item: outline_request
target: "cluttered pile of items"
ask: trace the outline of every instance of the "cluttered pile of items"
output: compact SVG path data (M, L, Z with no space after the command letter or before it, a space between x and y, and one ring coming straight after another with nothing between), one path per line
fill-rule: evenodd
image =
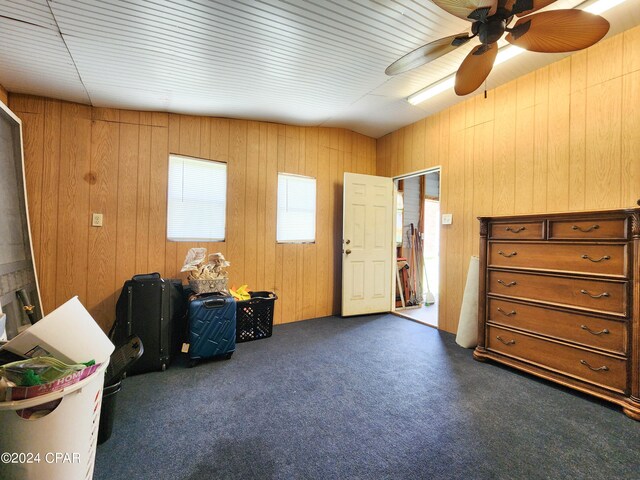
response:
M277 297L273 292L259 291L249 291L247 285L243 285L238 288L229 288L227 268L231 265L220 252L208 255L206 248L191 248L187 255L181 272L189 272L188 279L191 292L188 296L188 323L189 327L188 344L183 345L183 352L188 352L190 359L189 365L193 366L203 359L221 356L229 359L235 350L235 343L270 337L272 332L274 304Z
M228 276L227 269L231 264L224 257L221 253L215 253L207 256L207 248L191 248L188 252L183 266L180 272L188 272L188 278L189 286L194 294L220 293L229 294L238 301L249 300L252 296L248 290L248 285L242 285L237 289L228 287Z
M80 457L53 465L44 461L36 463L14 462L0 463L0 479L46 478L50 479L91 478L97 445L108 440L112 433L116 394L121 390L124 376L166 369L182 347L182 352L188 353L189 366L210 358L231 358L237 343L271 337L276 294L265 291L249 291L248 285L229 289L227 268L231 265L220 252L208 255L205 248L193 248L187 254L182 271L188 273L188 287L179 279L164 279L157 273L137 275L125 283L116 305L116 320L107 337L76 296L7 342L0 342L0 452L34 452L40 455L56 451L77 452Z
M181 272L188 272L188 277L189 285L195 294L200 294L214 292L228 292L228 274L227 269L231 264L224 257L221 253L215 253L207 256L207 248L191 248L187 253Z
M397 257L396 286L396 308L403 308L422 305L422 304L431 305L435 303L435 298L429 287L428 277L423 273L425 272L423 247L424 241L423 234L411 223L406 232L406 243L408 246L408 258L402 257ZM423 286L423 280L427 282ZM426 285L426 292L424 288Z
M95 457L96 445L110 434L113 418L109 416L108 389L115 384L118 388L129 363L135 361L139 352L131 358L128 353L121 356L125 364L120 364L115 358L114 346L76 296L0 346L0 423L2 427L0 438L0 452L20 452L21 457L0 463L0 479L12 479L45 478L50 479L91 478ZM73 458L50 457L54 452L65 452Z
M231 264L222 253L207 254L207 248L192 248L187 252L181 272L187 272L188 286L183 286L181 279L164 279L157 273L137 275L125 283L116 307L116 321L110 335L116 345L133 333L139 336L146 347L146 352L133 368L131 373L141 373L157 370L165 370L178 351L189 355L189 366L195 366L200 360L215 358L231 358L237 343L270 337L272 333L274 306L277 297L273 292L249 291L246 284L238 288L229 287L228 269Z
M53 357L36 357L23 359L0 366L0 400L4 401L23 400L48 394L61 390L78 382L94 373L100 365L96 364L94 360L78 364L67 364ZM27 419L34 419L43 417L52 412L60 402L62 398L31 407L17 410L18 416Z

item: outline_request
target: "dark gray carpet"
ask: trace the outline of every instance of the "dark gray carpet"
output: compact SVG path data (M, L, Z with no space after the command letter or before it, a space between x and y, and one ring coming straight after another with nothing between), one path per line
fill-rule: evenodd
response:
M126 379L119 395L113 437L98 449L95 478L100 479L479 479L640 479L640 424L624 416L618 408L509 369L472 360L471 351L456 346L452 335L391 315L345 319L331 317L276 327L272 338L239 344L232 360L207 362L191 369L175 364L166 372L141 375Z

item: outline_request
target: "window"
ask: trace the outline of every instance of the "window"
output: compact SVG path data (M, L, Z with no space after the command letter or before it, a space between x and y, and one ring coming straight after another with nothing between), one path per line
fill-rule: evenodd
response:
M169 163L167 226L167 236L170 241L225 241L227 165L223 163L175 155L170 155Z
M277 208L277 242L310 243L315 242L316 211L316 178L280 173L278 177Z
M396 224L396 243L397 247L402 246L403 240L403 229L404 207L403 200L404 200L402 191L398 191L397 194Z

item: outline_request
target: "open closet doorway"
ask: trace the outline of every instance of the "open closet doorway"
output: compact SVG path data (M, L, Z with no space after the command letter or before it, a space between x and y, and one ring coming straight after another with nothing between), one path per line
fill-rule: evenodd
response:
M397 269L396 282L395 312L405 317L438 328L439 258L440 221L440 167L393 179L397 194L395 232L395 248Z

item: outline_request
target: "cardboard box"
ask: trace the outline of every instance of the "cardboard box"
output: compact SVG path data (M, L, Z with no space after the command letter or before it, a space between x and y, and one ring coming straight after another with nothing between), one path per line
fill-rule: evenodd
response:
M0 348L25 357L52 356L66 363L75 364L93 360L97 363L107 362L115 348L109 339L82 304L77 297L73 298L12 339Z

